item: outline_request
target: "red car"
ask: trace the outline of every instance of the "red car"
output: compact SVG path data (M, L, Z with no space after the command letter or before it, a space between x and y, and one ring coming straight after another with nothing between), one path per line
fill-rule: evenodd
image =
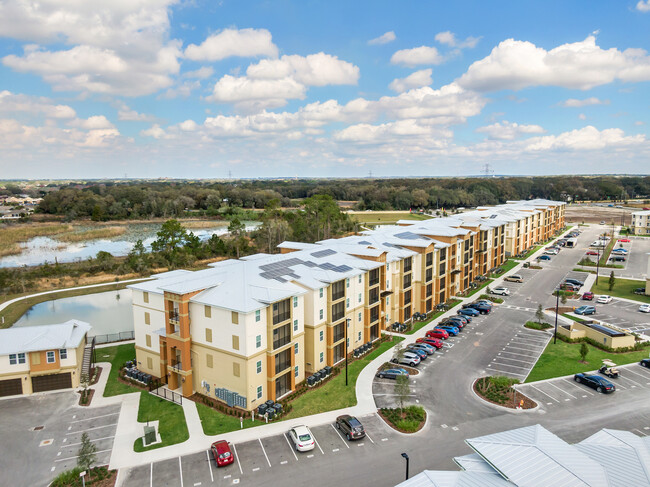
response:
M620 242L625 243L630 243L630 239L626 238L622 238L617 240Z
M598 255L598 252L591 250L590 250L586 252L586 255Z
M415 343L424 343L432 346L438 349L442 348L443 344L441 340L436 338L418 338Z
M228 441L222 440L219 441L215 442L211 445L211 451L216 462L218 467L226 466L234 462L234 457L229 447Z
M591 292L585 292L582 297L583 300L588 300L590 301L594 299L594 294Z
M425 335L427 338L448 339L450 335L446 331L438 329L434 329L434 330L427 331Z

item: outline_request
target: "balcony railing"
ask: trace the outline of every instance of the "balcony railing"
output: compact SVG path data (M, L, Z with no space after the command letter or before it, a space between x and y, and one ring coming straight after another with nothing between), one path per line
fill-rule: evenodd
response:
M274 350L286 345L287 344L291 342L291 338L288 334L287 336L277 339L273 341L273 348Z
M172 360L171 364L171 368L178 372L184 370L182 366L182 361L178 360Z
M283 360L285 361L277 362L275 365L275 374L278 374L287 369L291 367L291 361L289 360Z
M170 323L178 324L179 322L179 313L176 311L171 311L169 314L169 319Z
M344 332L340 333L336 333L333 338L333 343L335 343L345 338Z

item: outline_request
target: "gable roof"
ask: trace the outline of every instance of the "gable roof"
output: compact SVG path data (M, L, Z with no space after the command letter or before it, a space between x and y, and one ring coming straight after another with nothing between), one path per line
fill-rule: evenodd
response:
M0 356L19 353L26 353L40 351L73 348L78 347L86 334L90 331L91 327L88 323L76 320L70 320L62 324L16 327L0 330Z

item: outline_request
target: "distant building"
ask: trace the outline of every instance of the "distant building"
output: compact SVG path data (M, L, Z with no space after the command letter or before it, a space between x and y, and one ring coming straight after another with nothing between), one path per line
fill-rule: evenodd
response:
M632 212L632 217L631 224L629 228L630 233L637 235L650 235L650 210Z

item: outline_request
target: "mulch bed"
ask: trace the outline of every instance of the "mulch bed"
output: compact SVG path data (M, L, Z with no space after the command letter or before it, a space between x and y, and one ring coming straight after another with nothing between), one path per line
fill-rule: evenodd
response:
M88 398L87 403L83 404L81 401L81 393L82 395L83 391L78 391L79 395L80 393L79 403L77 403L81 406L90 406L92 399L94 395L95 390L93 389L88 389Z
M90 385L94 385L98 383L103 369L101 368L103 367L95 367L91 369L90 377L93 377L96 371L97 373L95 380L90 383Z
M524 395L522 393L518 392L511 388L506 395L507 395L508 399L505 403L499 403L491 400L482 395L480 391L476 388L477 381L473 385L474 392L480 397L487 402L500 406L512 409L516 409L521 403L523 401L522 409L531 409L536 407L537 403ZM516 403L515 400L515 394L516 396Z
M407 434L412 434L422 429L426 422L426 417L424 421L421 421L418 427L415 431L406 431L402 429L397 427L390 419L386 417L380 409L378 409L378 413L385 422L392 428L400 432ZM405 419L407 413L401 413L401 419Z

